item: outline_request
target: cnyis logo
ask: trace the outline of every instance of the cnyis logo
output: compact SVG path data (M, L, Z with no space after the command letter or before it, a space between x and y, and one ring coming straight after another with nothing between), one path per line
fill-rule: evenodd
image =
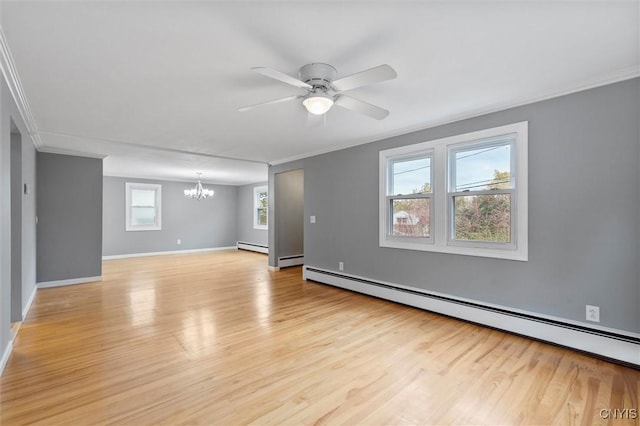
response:
M600 418L605 419L638 419L638 409L633 408L633 409L624 408L622 409L604 409L604 408L599 411Z

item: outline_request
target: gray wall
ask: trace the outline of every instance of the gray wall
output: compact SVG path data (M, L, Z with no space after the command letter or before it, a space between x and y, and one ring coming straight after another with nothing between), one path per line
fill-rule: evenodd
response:
M9 105L10 94L3 79L0 90L0 175L0 351L1 357L9 344L10 336L11 288L11 211L10 176L10 153L11 149L10 138L10 124Z
M204 187L215 191L214 197L199 201L186 198L183 191L194 187L196 182L191 183L115 177L104 177L103 255L107 256L180 250L213 248L235 246L237 226L237 187L233 186L203 184ZM125 231L125 182L157 183L162 185L162 229L157 231ZM177 244L177 239L181 239L181 245Z
M36 150L28 134L24 134L12 119L11 124L11 148L12 152L11 165L11 174L12 246L12 268L15 272L16 281L11 293L12 303L12 320L17 321L23 320L22 315L31 297L34 293L36 284L36 226L35 222L36 212L35 184L36 176ZM24 192L24 184L28 185L28 193Z
M10 136L11 152L10 190L11 192L11 316L11 321L22 321L22 139L19 132L12 132Z
M640 215L640 131L638 126L640 90L640 79L635 79L375 142L270 168L270 182L275 172L303 166L305 174L305 264L337 271L339 261L343 261L347 273L583 322L586 303L600 306L601 326L640 333ZM378 153L382 150L517 122L529 121L529 261L525 262L378 247ZM317 215L317 224L308 224L308 215Z
M275 184L274 188L275 196L275 215L274 217L278 231L277 236L278 257L292 256L297 255L304 254L304 171L300 169L291 171L279 173L275 175Z
M29 298L33 293L36 284L35 275L36 252L35 227L35 148L7 86L5 81L1 78L0 87L0 357L5 352L10 340L10 319L12 295L11 286L11 265L13 257L11 251L11 241L16 232L21 235L20 242L21 254L14 258L22 258L22 268L20 272L22 284L21 292L22 298L21 310L23 311ZM28 194L13 200L11 196L11 170L21 169L21 176L16 176L16 182L20 181L30 183L32 191ZM18 133L22 135L21 163L14 166L11 161L11 145L12 133ZM21 227L11 230L11 216L12 204L21 203Z
M238 211L238 217L237 240L239 241L268 246L268 230L264 229L254 229L253 225L254 217L253 213L254 205L254 188L267 185L267 181L238 187L237 205Z
M37 195L36 180L36 149L27 133L21 130L22 140L22 183L28 185L29 190L27 194L22 194L22 280L23 284L22 293L22 304L23 312L36 287L36 243L37 239L36 232L36 199Z
M37 282L45 282L101 276L102 228L102 160L98 159L38 152L37 157L37 184L38 190L37 207L38 221L37 244Z

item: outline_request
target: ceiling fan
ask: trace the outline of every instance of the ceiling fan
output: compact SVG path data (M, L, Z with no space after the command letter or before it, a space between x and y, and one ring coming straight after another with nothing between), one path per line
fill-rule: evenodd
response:
M363 114L375 119L381 120L388 116L389 111L379 107L343 94L344 91L396 78L397 74L391 66L385 64L341 78L336 79L337 71L332 65L321 63L310 63L301 67L296 78L267 67L256 67L250 68L255 72L299 88L307 89L306 95L295 95L243 107L239 108L240 112L247 111L260 106L279 103L298 99L302 99L302 103L309 113L317 115L323 115L334 105Z

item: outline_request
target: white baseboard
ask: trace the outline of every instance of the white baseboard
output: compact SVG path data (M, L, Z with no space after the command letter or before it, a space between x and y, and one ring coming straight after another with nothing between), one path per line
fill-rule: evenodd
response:
M13 349L13 342L14 341L10 340L5 348L5 349L2 355L2 358L0 358L0 376L1 376L8 361Z
M233 250L237 248L234 246L227 246L225 247L206 248L200 249L193 249L177 250L156 252L134 253L130 254L114 255L103 256L101 260L107 260L120 259L141 257L156 256L165 255L182 254L202 252L218 251L225 250Z
M280 271L280 268L278 267L276 267L269 265L268 264L267 268L269 271L276 272Z
M239 249L258 252L261 253L268 254L268 246L252 243L238 241L236 247Z
M423 290L346 274L305 265L303 269L303 278L423 309L533 338L586 352L640 367L640 334L614 329L594 326L560 318L515 309L503 306L485 304L481 302L428 292Z
M26 320L28 314L32 304L35 298L38 287L37 283L33 289L33 290L26 303L23 309L22 316L22 321Z
M55 281L41 282L37 283L37 289L71 285L87 283L91 282L102 281L102 276L95 276L93 277L86 277L71 279L59 280Z
M304 255L302 254L298 254L300 255L295 255L282 257L278 258L278 266L281 267L286 267L302 265L304 264Z
M18 333L12 336L7 345L0 359L0 376L1 376L12 352L13 348L13 343ZM26 318L33 302L38 288L36 284L23 309L22 314L22 320L23 322Z

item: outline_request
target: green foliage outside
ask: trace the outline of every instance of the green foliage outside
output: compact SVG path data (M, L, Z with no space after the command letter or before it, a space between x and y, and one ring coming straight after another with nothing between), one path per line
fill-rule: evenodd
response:
M472 195L471 191L468 195L462 195L454 197L455 213L455 239L460 240L494 242L507 243L511 241L511 200L509 194L482 195ZM394 235L427 236L430 232L430 217L429 206L423 200L407 199L395 199L393 203L393 214L404 211L419 219L418 223L410 225L394 224ZM493 181L480 190L505 189L510 188L510 172L494 170ZM426 183L421 187L413 190L413 194L427 193L431 192L430 184Z
M455 197L455 239L462 240L496 242L511 242L511 202L509 194L497 194L495 195L469 195ZM495 169L493 182L487 185L487 189L506 189L510 187L510 177L509 172L501 172Z
M412 209L414 209L415 203L410 199L396 199L394 203L394 213L399 211L403 211L410 212L416 214L420 214L417 212L412 212ZM431 192L430 183L425 183L421 188L417 188L412 191L412 194L420 194L427 193Z
M263 225L267 225L268 198L268 192L265 191L258 193L258 199L259 205L257 210L258 218L258 224Z
M263 208L267 208L268 206L268 192L264 191L265 192L259 192L258 195L259 207Z

